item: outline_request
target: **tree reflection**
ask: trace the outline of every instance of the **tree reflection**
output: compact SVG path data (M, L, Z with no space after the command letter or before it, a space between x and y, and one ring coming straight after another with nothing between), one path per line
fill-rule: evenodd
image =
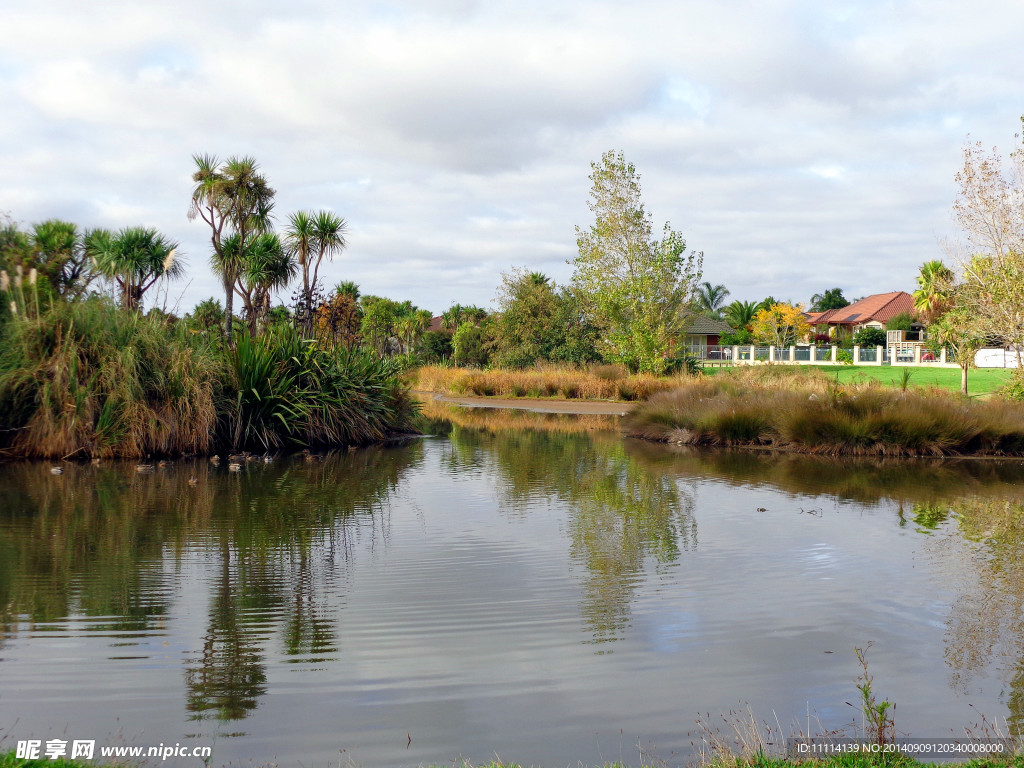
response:
M563 431L496 429L485 431L459 426L451 429L452 460L458 470L467 456L475 468L481 465L482 457L489 453L503 480L499 486L501 510L508 515L521 515L555 498L566 505L571 559L584 567L581 613L595 642L615 640L629 623L631 603L647 563L652 560L658 568L676 562L682 549L690 549L696 542L696 524L692 515L692 500L681 492L672 474L648 469L630 457L621 439L613 433L586 435Z
M9 465L0 476L0 494L6 501L0 512L0 639L39 622L59 622L70 616L103 617L86 625L89 631L128 632L127 637L159 634L177 594L177 571L187 550L202 550L212 567L207 623L200 647L186 665L187 708L196 718L239 719L256 707L267 686L264 657L275 638L290 659L315 663L337 652L335 608L327 593L339 590L351 548L363 538L387 540L387 499L404 472L422 460L422 446L417 443L395 449L377 448L318 457L246 462L237 474L204 460L173 462L152 472L137 472L134 464L67 465L63 475L51 475L48 465L30 464Z
M1010 712L1008 723L1012 735L1018 736L1024 733L1024 648L1021 643L1024 632L1024 502L1019 498L986 499L971 497L954 501L950 506L957 517L962 535L982 546L976 557L976 591L965 593L954 603L948 623L946 660L954 671L954 684L964 688L974 675L994 664L1009 687L1008 704Z
M263 662L258 624L253 626L252 617L261 615L259 611L254 612L244 604L254 600L265 608L276 591L272 579L260 583L243 575L247 569L244 564L236 560L233 567L230 545L224 541L221 556L221 570L212 601L207 629L200 658L191 660L185 670L185 681L187 693L187 711L196 713L192 719L202 719L211 715L220 720L234 720L243 718L257 706L259 697L266 691L266 674Z

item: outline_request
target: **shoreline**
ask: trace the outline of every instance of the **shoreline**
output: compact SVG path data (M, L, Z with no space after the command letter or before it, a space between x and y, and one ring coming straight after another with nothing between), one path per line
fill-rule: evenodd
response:
M538 413L550 413L574 415L602 415L625 416L637 406L638 402L622 402L603 400L592 400L557 398L517 398L501 396L458 396L424 390L413 390L409 393L417 399L428 399L445 404L469 408L483 408L521 410Z

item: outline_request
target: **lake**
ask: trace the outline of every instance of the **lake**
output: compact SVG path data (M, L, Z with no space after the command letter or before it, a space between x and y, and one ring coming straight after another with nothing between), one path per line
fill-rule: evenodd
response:
M239 473L203 460L176 461L147 474L126 463L70 464L57 476L46 463L0 465L0 747L11 750L19 739L84 739L103 745L212 746L212 765L409 766L495 759L547 766L612 762L683 765L708 733L730 738L735 725L752 719L767 738L860 726L857 647L865 650L875 693L894 703L897 730L918 737L956 736L991 725L1020 734L1024 715L1024 462L847 461L755 453L692 451L622 439L612 418L453 413L433 423L431 436L391 446L305 459L301 456L249 461ZM171 759L165 765L202 765L198 758Z

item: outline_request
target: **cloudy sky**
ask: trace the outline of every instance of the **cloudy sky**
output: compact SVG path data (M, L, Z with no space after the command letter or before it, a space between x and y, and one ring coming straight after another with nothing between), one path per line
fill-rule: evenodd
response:
M609 149L621 150L638 168L657 232L666 219L705 255L705 279L727 285L734 299L759 299L767 294L800 301L836 285L849 297L913 287L916 267L942 254L938 240L951 234L955 176L967 136L1011 152L1024 107L1019 40L1024 13L1020 0L686 0L663 2L493 0L291 1L73 2L69 0L7 0L0 8L0 209L26 225L54 216L91 226L154 225L182 243L190 275L169 291L182 310L218 292L202 222L186 220L193 153L254 155L276 189L279 223L296 209L332 209L350 222L350 248L326 270L327 284L354 279L364 292L411 300L438 313L454 302L492 305L501 273L519 265L569 282L577 225L588 226L589 165Z

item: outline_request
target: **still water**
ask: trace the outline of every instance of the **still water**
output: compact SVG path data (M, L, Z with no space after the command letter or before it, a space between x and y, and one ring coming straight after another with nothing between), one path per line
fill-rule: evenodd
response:
M323 457L248 462L239 474L203 461L177 462L146 475L129 464L69 465L59 477L38 463L0 466L0 749L30 738L96 739L97 745L212 745L213 765L394 766L501 760L548 766L610 762L684 764L705 727L726 733L743 716L786 734L859 725L856 647L865 648L877 694L896 703L897 730L920 738L958 735L984 717L1017 734L1024 725L1024 466L1019 462L844 462L740 453L687 452L623 439L597 422L550 416L541 429L509 419L437 423L434 435L405 444ZM201 760L170 760L164 765L201 765Z

